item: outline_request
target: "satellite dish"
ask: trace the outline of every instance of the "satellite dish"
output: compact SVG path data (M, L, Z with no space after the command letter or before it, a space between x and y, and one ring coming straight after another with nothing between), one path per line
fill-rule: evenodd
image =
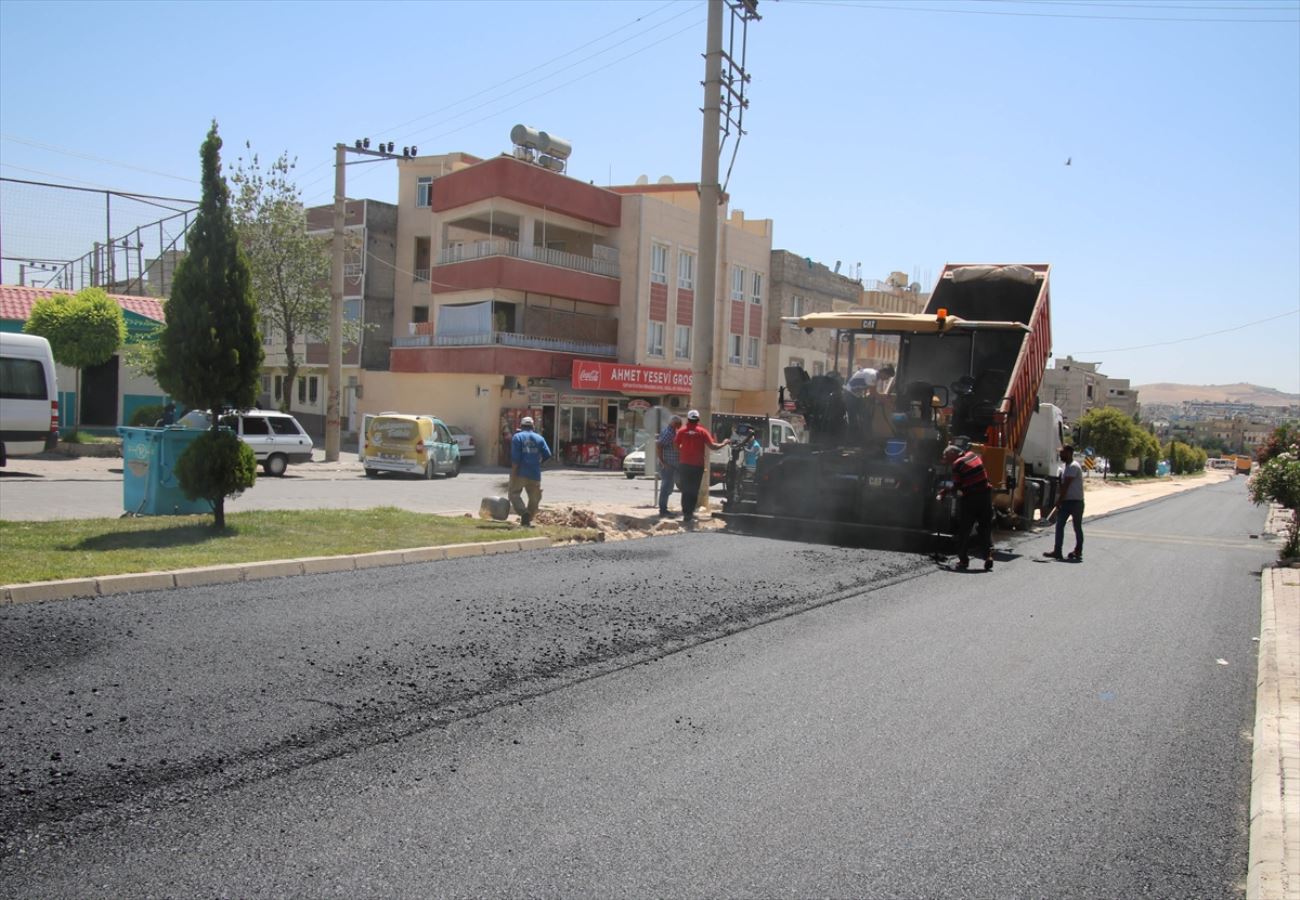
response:
M659 178L657 183L663 185L670 184L674 183L673 177L666 175L664 175Z
M648 185L648 176L644 174L637 176L635 183L637 185Z

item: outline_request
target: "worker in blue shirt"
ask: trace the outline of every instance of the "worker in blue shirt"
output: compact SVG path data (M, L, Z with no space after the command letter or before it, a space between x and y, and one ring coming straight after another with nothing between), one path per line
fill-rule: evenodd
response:
M543 436L534 431L534 419L526 415L520 422L520 430L514 434L511 440L511 473L508 490L509 503L520 516L523 527L530 527L539 507L542 494L541 479L541 465L553 455ZM526 491L528 496L528 503L526 508L520 495Z

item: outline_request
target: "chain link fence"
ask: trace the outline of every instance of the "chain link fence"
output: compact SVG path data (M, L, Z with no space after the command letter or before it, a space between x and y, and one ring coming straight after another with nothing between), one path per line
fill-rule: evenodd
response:
M111 293L168 297L176 264L185 254L187 232L197 213L198 201L0 177L0 254L3 258L3 283L75 291L88 286L99 286Z

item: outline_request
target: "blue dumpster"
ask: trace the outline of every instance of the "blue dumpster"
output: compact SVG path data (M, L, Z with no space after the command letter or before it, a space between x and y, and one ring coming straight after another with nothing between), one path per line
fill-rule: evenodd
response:
M202 434L204 430L173 426L162 428L122 427L116 428L123 440L123 502L126 513L134 515L178 515L212 512L211 504L205 499L190 500L183 492L175 475L175 465L184 450Z

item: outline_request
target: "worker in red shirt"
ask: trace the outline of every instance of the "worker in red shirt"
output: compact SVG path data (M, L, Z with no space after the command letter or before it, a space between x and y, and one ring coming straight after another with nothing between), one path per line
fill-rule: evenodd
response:
M709 431L700 425L700 413L692 408L687 415L686 424L676 432L674 443L678 451L678 472L684 524L689 525L693 520L702 478L708 466L708 449L721 449L727 443L717 441Z
M980 542L985 549L984 566L985 571L993 569L992 504L991 488L981 456L969 449L964 451L956 446L947 446L942 458L952 468L953 480L952 488L946 488L940 492L940 499L951 490L959 497L958 518L955 535L958 557L957 570L964 571L969 567L968 546L970 542L972 526L976 527Z

